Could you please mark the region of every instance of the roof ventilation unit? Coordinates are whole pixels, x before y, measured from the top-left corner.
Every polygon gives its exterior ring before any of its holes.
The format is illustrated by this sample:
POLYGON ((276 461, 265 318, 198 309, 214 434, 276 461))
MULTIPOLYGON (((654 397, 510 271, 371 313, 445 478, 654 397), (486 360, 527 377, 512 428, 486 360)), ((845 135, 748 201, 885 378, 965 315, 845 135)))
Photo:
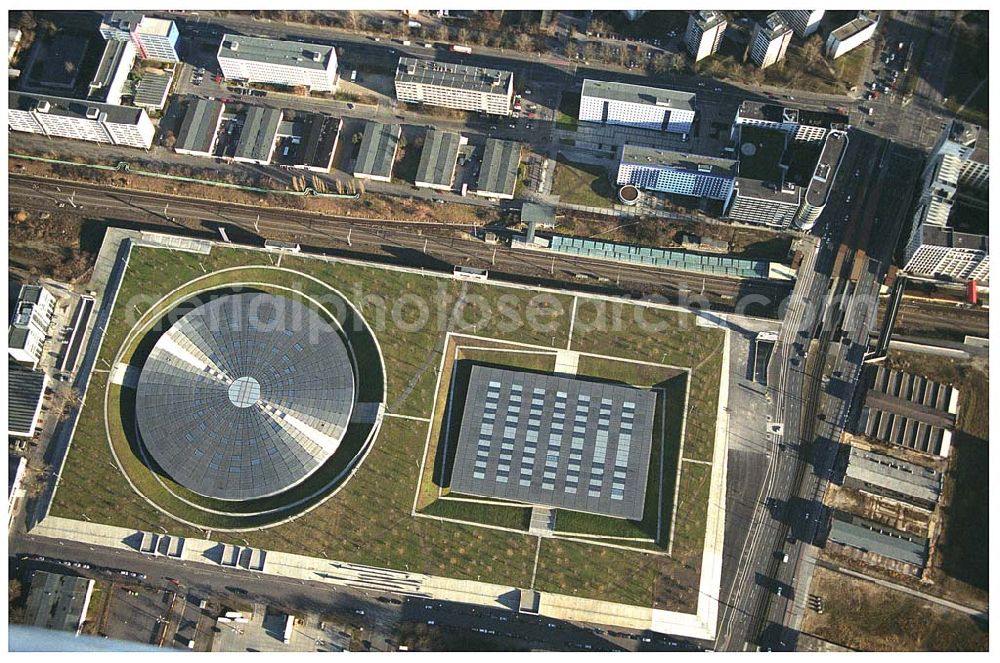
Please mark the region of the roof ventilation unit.
POLYGON ((39 100, 36 106, 36 111, 42 113, 48 113, 51 107, 50 101, 46 100, 39 100))
POLYGON ((96 107, 88 107, 86 111, 86 118, 92 120, 97 120, 100 114, 100 109, 96 107))

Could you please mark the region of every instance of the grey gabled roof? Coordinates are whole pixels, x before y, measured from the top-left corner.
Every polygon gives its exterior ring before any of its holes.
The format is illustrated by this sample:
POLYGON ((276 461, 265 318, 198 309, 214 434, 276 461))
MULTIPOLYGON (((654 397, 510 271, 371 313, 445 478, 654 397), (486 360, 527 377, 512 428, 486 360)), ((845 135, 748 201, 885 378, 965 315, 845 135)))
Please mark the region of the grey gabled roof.
POLYGON ((617 82, 586 79, 583 84, 582 91, 582 96, 586 96, 630 103, 664 106, 671 109, 691 111, 695 110, 696 94, 654 87, 621 83, 617 82))
POLYGON ((334 46, 253 37, 225 33, 220 44, 218 56, 228 58, 318 70, 325 70, 328 65, 334 46))
POLYGON ((504 70, 405 57, 399 59, 395 78, 396 82, 409 82, 474 91, 506 94, 514 72, 504 70))
POLYGON ((426 134, 415 179, 416 183, 436 184, 442 186, 451 186, 455 170, 461 138, 460 134, 446 131, 430 130, 426 134))
POLYGON ((927 559, 927 539, 913 535, 843 512, 837 512, 832 521, 829 539, 837 543, 877 554, 920 567, 925 566, 927 559))
POLYGON ((367 175, 383 177, 391 177, 393 164, 401 130, 399 125, 370 121, 366 123, 354 172, 367 175))
POLYGON ((850 479, 924 502, 935 504, 940 498, 943 487, 943 475, 937 470, 873 451, 851 446, 846 474, 850 479))
POLYGON ((46 374, 41 371, 27 370, 11 367, 8 371, 8 424, 9 434, 27 436, 32 429, 35 419, 35 415, 43 398, 47 380, 46 374))
POLYGON ((274 144, 282 117, 282 112, 276 109, 254 106, 247 111, 245 120, 237 144, 234 157, 258 161, 266 161, 274 144))
POLYGON ((490 497, 634 520, 642 520, 648 476, 656 395, 649 390, 569 376, 538 373, 475 365, 471 370, 450 483, 451 493, 490 497))
POLYGON ((477 191, 485 193, 502 194, 513 194, 515 187, 520 159, 521 143, 497 139, 488 139, 486 143, 477 184, 477 191))
POLYGON ((170 84, 173 76, 161 74, 147 73, 143 75, 136 87, 133 103, 138 106, 144 105, 156 108, 162 107, 165 103, 170 84))
POLYGON ((207 152, 211 149, 220 118, 226 106, 218 100, 196 99, 189 103, 178 133, 175 148, 197 152, 207 152))
POLYGON ((338 136, 342 122, 340 118, 321 114, 308 114, 303 121, 304 127, 300 141, 299 149, 294 156, 295 163, 312 167, 329 168, 333 157, 333 148, 338 136))

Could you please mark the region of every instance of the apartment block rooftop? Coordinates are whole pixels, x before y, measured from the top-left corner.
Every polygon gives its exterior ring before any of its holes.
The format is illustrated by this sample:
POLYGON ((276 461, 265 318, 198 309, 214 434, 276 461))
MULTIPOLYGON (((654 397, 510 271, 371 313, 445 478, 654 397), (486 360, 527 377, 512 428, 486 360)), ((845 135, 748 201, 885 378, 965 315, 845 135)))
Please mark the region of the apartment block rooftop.
POLYGON ((832 131, 826 137, 822 151, 807 189, 806 200, 809 205, 816 206, 824 206, 833 184, 836 171, 848 145, 848 138, 846 133, 839 131, 832 131))
POLYGON ((833 128, 846 127, 850 120, 848 115, 829 111, 793 108, 766 102, 743 100, 738 111, 738 117, 784 124, 799 124, 809 126, 823 127, 828 129, 833 128))
POLYGON ((713 10, 699 10, 691 13, 694 21, 698 28, 704 31, 710 30, 725 20, 724 16, 719 11, 713 10))
POLYGON ((622 163, 664 167, 688 171, 694 173, 724 177, 735 177, 738 173, 738 162, 732 159, 692 154, 637 145, 627 144, 623 146, 621 159, 622 163))
POLYGON ((878 22, 879 18, 877 14, 872 15, 861 13, 857 17, 845 24, 833 30, 831 34, 837 41, 843 41, 850 38, 878 22))
POLYGON ((783 35, 792 29, 786 20, 777 12, 771 12, 766 19, 758 24, 762 33, 769 39, 774 39, 783 35))
POLYGON ((271 64, 321 70, 327 69, 334 46, 244 36, 226 33, 223 37, 218 52, 219 57, 271 64))
POLYGON ((511 71, 404 57, 399 60, 395 80, 399 82, 414 83, 460 89, 469 91, 506 93, 509 88, 513 75, 511 71))
POLYGON ((141 108, 101 103, 97 102, 67 98, 10 91, 8 95, 8 108, 23 111, 35 111, 52 115, 83 119, 95 120, 103 114, 108 122, 119 124, 136 124, 144 112, 141 108))
POLYGON ((694 93, 676 91, 668 89, 606 81, 587 79, 583 82, 582 96, 639 104, 662 106, 677 110, 694 111, 696 98, 694 93))
POLYGON ((107 41, 95 75, 90 85, 90 94, 97 95, 102 99, 106 98, 108 86, 112 84, 120 67, 124 64, 123 60, 128 51, 134 52, 134 47, 130 42, 110 40, 107 41))

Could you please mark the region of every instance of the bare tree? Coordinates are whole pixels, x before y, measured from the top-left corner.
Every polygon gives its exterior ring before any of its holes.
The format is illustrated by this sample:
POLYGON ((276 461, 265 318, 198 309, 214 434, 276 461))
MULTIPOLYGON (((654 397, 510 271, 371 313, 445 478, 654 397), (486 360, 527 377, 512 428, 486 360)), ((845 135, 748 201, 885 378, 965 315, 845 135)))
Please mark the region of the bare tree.
POLYGON ((570 41, 566 44, 565 51, 565 56, 569 59, 576 59, 579 54, 579 49, 576 41, 570 41))
POLYGON ((522 32, 517 35, 515 43, 517 50, 524 52, 529 52, 533 51, 534 40, 533 40, 532 36, 525 32, 522 32))

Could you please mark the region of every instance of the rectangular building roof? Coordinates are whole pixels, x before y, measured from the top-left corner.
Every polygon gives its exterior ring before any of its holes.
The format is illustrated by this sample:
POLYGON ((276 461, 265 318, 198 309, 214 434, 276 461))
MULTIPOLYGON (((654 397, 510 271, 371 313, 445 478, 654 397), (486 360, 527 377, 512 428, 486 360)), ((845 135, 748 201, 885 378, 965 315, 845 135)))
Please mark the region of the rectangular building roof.
POLYGON ((520 159, 521 144, 517 142, 490 138, 486 142, 477 185, 477 191, 486 193, 503 194, 513 194, 515 187, 520 159))
POLYGON ((826 137, 823 148, 816 165, 814 173, 809 183, 806 194, 806 199, 809 204, 815 206, 825 205, 829 193, 833 185, 837 168, 847 148, 848 142, 847 134, 839 131, 832 131, 826 137))
POLYGON ((803 125, 827 128, 846 127, 850 121, 849 116, 834 111, 793 108, 773 103, 748 100, 743 100, 738 110, 738 117, 785 124, 803 125))
POLYGON ((94 581, 86 578, 39 571, 35 571, 31 579, 25 614, 25 624, 39 628, 72 632, 76 633, 84 621, 94 581))
POLYGON ((735 177, 738 172, 738 162, 731 159, 685 153, 637 145, 627 144, 622 147, 622 163, 664 167, 696 173, 721 177, 735 177))
POLYGON ((642 520, 652 438, 656 394, 636 388, 566 376, 519 371, 476 365, 471 370, 450 486, 454 493, 499 498, 528 504, 562 508, 634 520, 642 520))
POLYGON ((272 64, 320 70, 325 70, 328 66, 333 46, 244 36, 226 33, 223 37, 217 54, 220 57, 272 64))
POLYGON ((189 102, 175 142, 175 149, 181 149, 196 152, 210 152, 221 116, 225 108, 225 104, 217 100, 195 99, 189 102))
POLYGON ((392 170, 401 130, 399 125, 368 121, 365 127, 355 168, 355 172, 372 176, 385 177, 391 177, 392 170))
POLYGON ((621 83, 609 81, 586 79, 583 84, 582 91, 582 96, 586 96, 631 103, 662 106, 674 109, 689 111, 695 111, 696 94, 654 87, 621 83))
POLYGON ((342 122, 339 117, 312 113, 304 115, 299 111, 298 116, 302 124, 298 149, 292 159, 293 164, 326 169, 330 167, 334 148, 342 122))
POLYGON ((927 540, 844 512, 837 512, 832 521, 829 539, 835 542, 920 567, 926 565, 927 553, 927 540))
POLYGON ((923 502, 933 504, 937 503, 941 495, 943 478, 941 473, 933 469, 872 451, 851 446, 846 474, 849 479, 923 502))
POLYGON ((41 371, 27 370, 12 367, 8 368, 8 435, 27 437, 34 433, 36 417, 43 399, 47 382, 47 375, 41 371))
POLYGON ((773 12, 767 16, 765 20, 758 23, 759 29, 770 41, 792 30, 787 21, 777 12, 773 12))
POLYGON ((166 74, 145 73, 136 87, 133 103, 138 106, 146 106, 156 108, 162 108, 166 101, 169 89, 172 79, 172 75, 166 74))
POLYGON ((690 12, 695 24, 703 31, 709 30, 725 20, 723 15, 719 11, 713 10, 701 10, 690 12))
POLYGON ((396 82, 408 82, 473 91, 506 94, 513 76, 512 71, 405 57, 399 59, 395 78, 396 82))
POLYGON ((453 132, 434 130, 430 130, 426 134, 415 179, 415 182, 433 184, 441 186, 451 186, 461 140, 460 134, 453 132))
POLYGON ((87 119, 87 109, 95 108, 100 112, 106 114, 107 121, 112 123, 133 125, 137 124, 144 111, 139 108, 102 103, 91 101, 9 91, 8 96, 8 108, 26 111, 35 110, 39 103, 45 101, 49 104, 47 114, 51 115, 87 119))
POLYGON ((274 144, 282 117, 282 112, 276 109, 254 106, 247 111, 245 119, 233 157, 257 161, 266 161, 274 144))
POLYGON ((874 18, 864 14, 859 14, 857 17, 845 24, 833 30, 831 34, 837 41, 843 41, 857 34, 873 25, 879 20, 877 14, 874 18))
POLYGON ((90 85, 91 93, 96 95, 102 100, 107 99, 107 88, 111 84, 120 68, 126 65, 130 67, 134 64, 134 47, 131 42, 112 40, 105 41, 105 47, 95 75, 90 85), (133 52, 131 63, 125 57, 127 51, 133 52))

